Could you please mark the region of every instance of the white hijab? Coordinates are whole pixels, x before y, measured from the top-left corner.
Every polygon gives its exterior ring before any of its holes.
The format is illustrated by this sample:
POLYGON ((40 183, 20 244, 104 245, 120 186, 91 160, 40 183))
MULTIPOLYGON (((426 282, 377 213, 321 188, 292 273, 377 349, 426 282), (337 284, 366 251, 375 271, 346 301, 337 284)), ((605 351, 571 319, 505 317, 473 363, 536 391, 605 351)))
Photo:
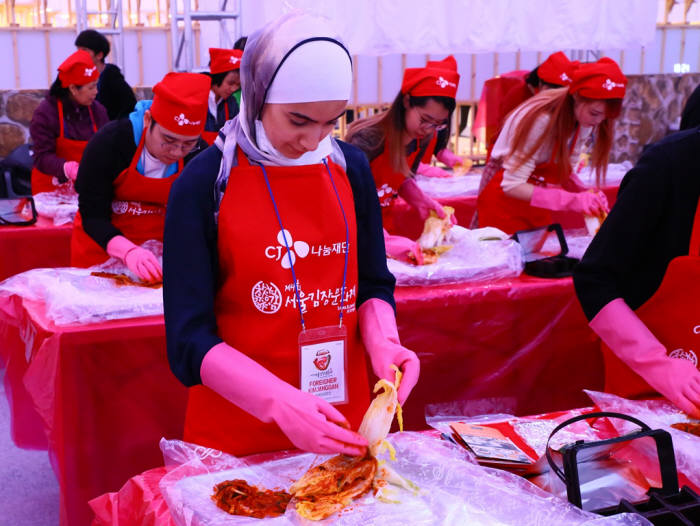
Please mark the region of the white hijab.
POLYGON ((291 103, 349 99, 352 83, 352 67, 349 53, 325 19, 298 12, 293 12, 283 16, 254 33, 248 38, 240 67, 242 89, 239 114, 224 126, 214 143, 223 153, 216 186, 218 204, 225 188, 231 168, 236 162, 234 156, 236 147, 240 147, 251 161, 267 165, 284 166, 316 164, 329 155, 335 163, 345 167, 344 157, 337 143, 329 136, 323 139, 314 151, 305 153, 298 159, 289 159, 277 151, 270 142, 259 119, 264 103, 291 103))

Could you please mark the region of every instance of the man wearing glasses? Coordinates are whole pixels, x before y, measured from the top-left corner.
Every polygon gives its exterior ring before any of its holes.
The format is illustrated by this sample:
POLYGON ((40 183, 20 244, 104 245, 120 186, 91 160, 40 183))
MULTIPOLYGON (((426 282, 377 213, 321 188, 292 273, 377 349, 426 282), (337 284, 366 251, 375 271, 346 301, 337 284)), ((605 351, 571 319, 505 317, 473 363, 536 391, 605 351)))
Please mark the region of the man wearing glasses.
POLYGON ((71 246, 71 265, 79 267, 87 267, 105 262, 110 256, 122 260, 131 272, 144 281, 157 282, 162 280, 162 267, 156 255, 140 245, 151 239, 162 241, 166 206, 171 185, 187 162, 206 145, 200 138, 205 125, 210 78, 205 75, 189 73, 169 73, 153 88, 154 96, 153 101, 140 101, 128 118, 111 122, 98 132, 87 145, 75 184, 79 197, 79 212, 75 220, 71 246))

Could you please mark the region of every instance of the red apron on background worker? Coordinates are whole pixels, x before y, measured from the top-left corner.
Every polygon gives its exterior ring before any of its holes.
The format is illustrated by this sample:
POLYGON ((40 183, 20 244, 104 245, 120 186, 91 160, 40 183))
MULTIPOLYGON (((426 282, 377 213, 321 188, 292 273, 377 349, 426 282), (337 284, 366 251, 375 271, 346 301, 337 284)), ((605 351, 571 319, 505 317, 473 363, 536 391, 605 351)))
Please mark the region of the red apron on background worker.
POLYGON ((76 216, 71 244, 71 265, 84 268, 104 262, 111 256, 122 260, 135 275, 144 280, 157 282, 162 276, 161 266, 154 253, 139 246, 148 240, 162 240, 166 208, 171 185, 182 169, 185 157, 197 146, 204 127, 210 81, 206 75, 186 73, 169 73, 153 89, 154 97, 153 101, 140 101, 129 118, 111 122, 95 136, 87 148, 75 183, 79 196, 79 211, 76 216))
POLYGON ((32 193, 50 192, 58 189, 71 190, 78 171, 78 166, 88 141, 109 119, 105 108, 96 100, 98 72, 89 54, 80 49, 66 59, 58 68, 58 76, 52 85, 48 94, 35 110, 30 125, 30 135, 33 143, 34 165, 31 176, 32 193))
POLYGON ((364 151, 369 159, 382 211, 388 254, 398 259, 405 259, 416 250, 406 251, 406 239, 393 235, 396 229, 393 217, 395 201, 400 196, 415 209, 424 221, 433 209, 439 217, 444 218, 445 214, 440 204, 425 194, 416 184, 414 177, 420 162, 429 162, 432 155, 444 149, 448 140, 452 114, 455 108, 459 77, 455 57, 449 56, 443 60, 429 62, 425 68, 407 68, 404 73, 401 91, 397 96, 388 111, 353 122, 349 128, 346 140, 364 151))
POLYGON ((662 395, 693 418, 700 418, 700 372, 697 367, 700 350, 700 205, 700 178, 696 175, 700 161, 700 128, 695 127, 672 135, 645 149, 640 159, 622 181, 615 205, 574 272, 574 282, 577 294, 591 327, 602 339, 605 364, 605 391, 628 398, 647 398, 662 395))
POLYGON ((541 64, 531 71, 520 70, 509 72, 487 80, 484 84, 473 127, 475 136, 485 142, 488 153, 491 150, 506 117, 511 111, 534 95, 545 89, 565 87, 570 83, 573 71, 579 65, 579 61, 570 61, 563 52, 559 51, 552 54, 541 64))
POLYGON ((540 93, 524 103, 510 114, 494 146, 488 168, 485 172, 477 204, 478 223, 480 227, 492 226, 511 234, 517 231, 545 226, 551 223, 551 211, 571 211, 593 216, 600 216, 608 211, 607 201, 602 191, 588 191, 572 172, 585 142, 592 132, 594 139, 590 164, 596 169, 599 186, 604 178, 613 137, 614 120, 619 114, 627 80, 615 62, 606 57, 595 63, 581 65, 572 73, 572 81, 568 88, 551 89, 540 93))
POLYGON ((419 367, 416 355, 399 344, 394 314, 393 279, 386 266, 377 196, 367 161, 359 150, 332 138, 330 134, 346 107, 352 84, 351 56, 322 19, 292 12, 249 36, 241 67, 243 112, 227 123, 214 144, 192 162, 173 186, 166 222, 164 246, 164 307, 171 370, 190 388, 184 439, 239 455, 297 447, 319 453, 362 454, 367 441, 352 430, 357 428, 368 406, 370 392, 365 363, 366 349, 376 376, 394 381, 393 364, 405 372, 398 398, 405 400, 417 380, 419 367))
POLYGON ((227 121, 236 116, 239 111, 239 106, 234 94, 240 87, 240 65, 243 51, 235 49, 229 49, 209 48, 211 87, 208 100, 208 111, 204 131, 201 136, 209 145, 213 144, 219 131, 227 121))

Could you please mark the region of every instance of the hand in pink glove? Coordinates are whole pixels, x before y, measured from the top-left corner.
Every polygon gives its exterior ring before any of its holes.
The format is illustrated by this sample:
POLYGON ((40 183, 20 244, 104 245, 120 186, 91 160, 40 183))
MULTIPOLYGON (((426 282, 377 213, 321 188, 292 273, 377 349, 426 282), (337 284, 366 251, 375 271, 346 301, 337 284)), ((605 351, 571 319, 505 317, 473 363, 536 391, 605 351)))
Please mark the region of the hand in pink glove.
POLYGON ((395 372, 391 365, 396 366, 404 373, 398 392, 399 403, 403 404, 418 381, 420 370, 420 363, 417 355, 400 344, 394 311, 391 305, 378 298, 371 298, 363 303, 358 310, 360 330, 363 342, 369 355, 374 373, 379 377, 393 383, 395 379, 395 372))
POLYGON ((322 454, 364 455, 368 444, 367 440, 359 434, 349 430, 349 424, 343 415, 327 402, 316 396, 302 391, 285 382, 255 361, 225 343, 220 343, 211 348, 203 359, 200 370, 202 383, 245 411, 266 423, 275 422, 295 446, 302 450, 322 454))
POLYGON ((65 175, 70 181, 74 181, 77 177, 79 167, 79 163, 74 161, 66 161, 63 166, 63 170, 65 175))
POLYGON ((154 254, 148 250, 140 247, 136 245, 123 236, 115 236, 107 243, 107 253, 111 256, 122 260, 126 265, 139 279, 149 282, 158 282, 162 281, 162 266, 154 254))
MULTIPOLYGON (((420 189, 414 180, 409 178, 404 181, 399 188, 399 193, 403 199, 416 209, 424 222, 429 216, 432 209, 440 219, 444 219, 446 215, 441 204, 428 196, 420 189)), ((453 214, 451 218, 452 224, 457 224, 457 218, 453 214)))
POLYGON ((700 418, 700 374, 695 364, 687 360, 667 356, 665 348, 649 330, 646 326, 621 298, 617 298, 606 305, 590 322, 590 326, 622 361, 646 381, 649 385, 690 416, 694 418, 700 418))
POLYGON ((535 186, 530 201, 530 205, 551 210, 564 211, 572 211, 594 216, 599 216, 610 211, 609 210, 607 199, 602 192, 582 192, 576 193, 556 188, 547 188, 539 186, 535 186))
POLYGON ((432 166, 424 163, 420 163, 417 170, 417 173, 423 176, 430 177, 451 177, 452 175, 444 170, 436 166, 432 166))
POLYGON ((447 148, 444 148, 437 153, 436 158, 441 162, 445 164, 450 167, 455 167, 455 165, 461 165, 465 162, 463 158, 455 154, 447 148))
POLYGON ((402 261, 421 265, 424 263, 422 251, 418 243, 408 238, 390 235, 385 229, 384 231, 384 239, 386 252, 389 257, 402 261), (413 254, 413 259, 409 256, 413 254))

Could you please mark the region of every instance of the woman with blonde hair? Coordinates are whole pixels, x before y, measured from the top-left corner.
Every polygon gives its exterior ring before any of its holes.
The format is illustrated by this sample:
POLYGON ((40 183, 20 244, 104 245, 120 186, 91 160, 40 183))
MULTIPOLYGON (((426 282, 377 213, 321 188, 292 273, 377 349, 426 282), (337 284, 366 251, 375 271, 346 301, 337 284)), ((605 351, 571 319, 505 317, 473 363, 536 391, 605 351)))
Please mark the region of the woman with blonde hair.
POLYGON ((601 191, 588 191, 572 170, 587 140, 592 139, 591 165, 595 168, 598 183, 604 179, 614 132, 614 121, 619 115, 627 81, 617 64, 609 58, 604 58, 595 63, 583 64, 572 73, 572 81, 568 88, 550 89, 533 97, 514 110, 507 118, 491 153, 491 160, 485 172, 478 200, 478 225, 496 227, 508 233, 547 225, 552 222, 551 211, 571 211, 596 216, 608 213, 608 202, 601 191))

